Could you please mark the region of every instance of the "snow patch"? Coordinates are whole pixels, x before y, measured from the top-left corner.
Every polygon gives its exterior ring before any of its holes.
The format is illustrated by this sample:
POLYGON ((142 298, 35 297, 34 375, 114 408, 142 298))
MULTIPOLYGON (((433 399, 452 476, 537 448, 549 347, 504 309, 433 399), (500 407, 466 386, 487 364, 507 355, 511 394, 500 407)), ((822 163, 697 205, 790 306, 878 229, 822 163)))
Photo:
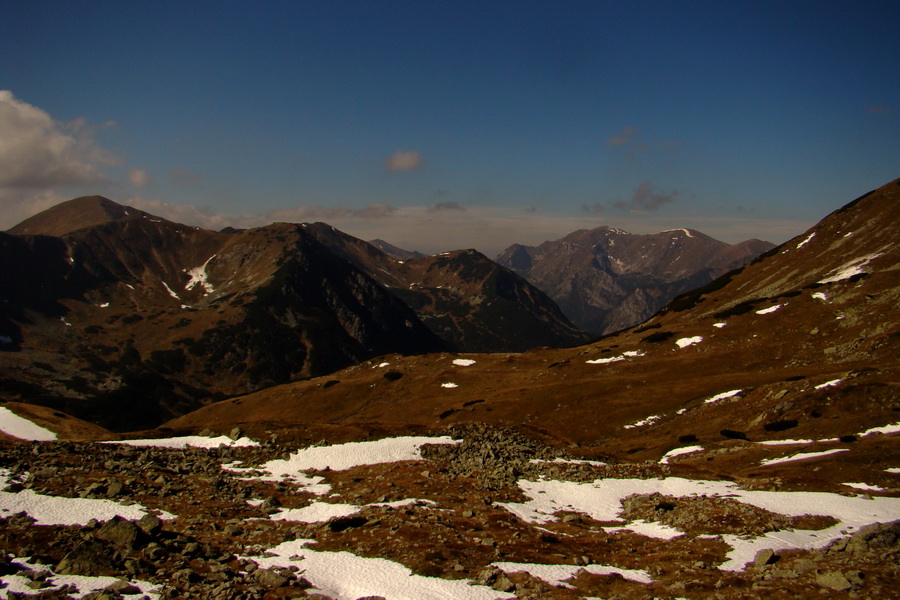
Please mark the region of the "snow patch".
POLYGON ((878 427, 872 428, 865 431, 859 434, 858 433, 858 437, 863 437, 875 434, 889 434, 896 433, 900 432, 900 423, 895 423, 889 425, 878 427))
POLYGON ((171 297, 175 298, 180 300, 180 298, 168 285, 165 281, 161 282, 171 297))
POLYGON ((185 285, 185 290, 191 290, 198 285, 202 287, 205 291, 204 296, 214 292, 214 287, 208 282, 206 268, 210 261, 217 256, 214 254, 200 266, 184 271, 189 275, 190 279, 185 285))
MULTIPOLYGON (((82 598, 92 592, 103 590, 122 581, 117 577, 103 576, 61 575, 57 574, 45 564, 33 562, 27 559, 14 557, 9 561, 35 572, 42 572, 46 574, 46 578, 41 581, 47 585, 39 590, 28 585, 32 580, 24 576, 14 574, 10 574, 0 577, 1 586, 6 594, 18 594, 24 597, 33 597, 37 593, 52 592, 56 591, 63 593, 62 587, 74 586, 77 591, 68 593, 65 597, 82 598)), ((139 589, 140 596, 129 594, 121 596, 126 598, 139 597, 154 600, 161 598, 161 590, 159 584, 140 580, 127 580, 129 584, 139 589)))
POLYGON ((783 304, 779 304, 763 309, 755 311, 758 315, 770 314, 775 312, 784 306, 783 304))
POLYGON ((842 449, 835 449, 823 451, 803 453, 785 457, 770 459, 766 459, 760 462, 760 466, 767 466, 808 459, 817 458, 848 451, 849 449, 844 448, 842 449))
POLYGON ((798 249, 802 247, 810 241, 816 234, 816 232, 813 232, 796 246, 795 249, 798 249))
POLYGON ((725 327, 727 323, 723 322, 713 323, 713 327, 720 328, 720 329, 725 327))
POLYGON ((858 258, 845 264, 829 273, 826 277, 817 283, 824 284, 832 283, 848 279, 858 275, 867 273, 863 269, 867 264, 876 258, 880 257, 883 253, 879 252, 858 258))
POLYGON ((669 464, 670 459, 675 457, 698 452, 703 451, 705 447, 698 445, 695 445, 679 448, 668 451, 659 461, 660 464, 669 464))
POLYGON ((459 387, 458 386, 458 384, 451 382, 446 382, 441 384, 441 387, 450 389, 459 387))
POLYGON ((285 542, 267 550, 265 556, 247 556, 262 568, 297 566, 316 591, 339 600, 354 600, 364 597, 379 596, 387 598, 405 598, 427 600, 452 599, 459 600, 501 600, 514 599, 515 595, 500 593, 486 586, 473 585, 469 580, 449 580, 412 574, 410 569, 398 563, 382 558, 364 558, 345 551, 338 552, 316 551, 307 547, 316 540, 302 539, 285 542))
MULTIPOLYGON (((408 436, 373 441, 355 442, 330 446, 320 446, 305 448, 293 453, 286 459, 276 459, 263 464, 259 469, 269 474, 261 479, 275 481, 287 479, 303 487, 307 491, 318 494, 325 493, 331 488, 319 477, 310 477, 303 471, 326 470, 345 470, 360 466, 421 459, 421 446, 428 444, 459 444, 461 440, 455 440, 447 436, 432 437, 408 436)), ((229 466, 230 471, 257 471, 250 469, 238 469, 229 466)))
MULTIPOLYGON (((139 504, 124 505, 105 499, 71 498, 39 494, 30 489, 23 489, 17 492, 0 491, 0 517, 5 518, 20 512, 24 512, 34 519, 37 525, 85 525, 92 519, 99 521, 107 521, 116 516, 131 520, 138 520, 150 511, 139 504)), ((0 490, 5 489, 10 482, 10 471, 0 468, 0 490)), ((174 519, 174 515, 163 511, 159 516, 162 519, 174 519)))
POLYGON ((183 449, 188 447, 203 448, 209 449, 223 447, 255 447, 261 444, 244 436, 236 440, 223 435, 215 437, 195 436, 186 436, 167 438, 106 441, 101 443, 126 445, 137 447, 151 447, 177 449, 183 449))
MULTIPOLYGON (((497 503, 529 524, 544 524, 557 520, 557 512, 579 512, 601 522, 621 521, 622 500, 634 494, 646 495, 656 493, 678 497, 703 496, 726 497, 786 516, 818 515, 831 516, 839 523, 824 530, 793 530, 773 532, 756 538, 734 535, 723 535, 722 540, 732 548, 720 570, 741 571, 761 549, 820 548, 869 524, 894 521, 900 513, 900 498, 845 496, 839 494, 819 492, 794 492, 743 490, 735 482, 695 480, 670 477, 662 479, 600 479, 593 482, 554 481, 543 479, 537 481, 519 480, 519 487, 529 500, 522 503, 497 503)), ((625 522, 620 530, 640 531, 661 536, 665 532, 656 524, 625 522)))
POLYGON ((884 492, 889 490, 880 487, 861 482, 850 482, 846 483, 842 483, 842 485, 861 490, 866 491, 873 491, 884 492))
POLYGON ((587 364, 607 364, 622 361, 630 357, 637 357, 644 356, 645 353, 641 351, 627 351, 622 354, 617 356, 595 359, 586 361, 587 364))
POLYGON ((19 416, 9 409, 5 407, 0 407, 0 431, 16 438, 32 441, 51 441, 57 439, 57 434, 52 431, 38 425, 29 420, 19 416))
POLYGON ((626 429, 631 429, 648 425, 653 423, 661 419, 663 417, 660 415, 652 415, 641 420, 631 424, 623 426, 626 429))
POLYGON ((814 389, 818 390, 830 387, 835 387, 844 380, 841 379, 834 379, 818 385, 816 385, 814 389))
POLYGON ((674 343, 680 348, 684 348, 702 342, 703 340, 702 336, 696 336, 692 337, 681 338, 674 343))
POLYGON ((472 359, 454 359, 453 364, 457 366, 470 366, 476 363, 476 361, 472 359))
POLYGON ((826 303, 829 299, 827 295, 823 292, 814 292, 811 296, 812 298, 820 300, 826 303))
POLYGON ((721 400, 733 397, 743 392, 742 388, 729 391, 721 393, 709 398, 704 401, 705 404, 709 404, 717 402, 721 400))

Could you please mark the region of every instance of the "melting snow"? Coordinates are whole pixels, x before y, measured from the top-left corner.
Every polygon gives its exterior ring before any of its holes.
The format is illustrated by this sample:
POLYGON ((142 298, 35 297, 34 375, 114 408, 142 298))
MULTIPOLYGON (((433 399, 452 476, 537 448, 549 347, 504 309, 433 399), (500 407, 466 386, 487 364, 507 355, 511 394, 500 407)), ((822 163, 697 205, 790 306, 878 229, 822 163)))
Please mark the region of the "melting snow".
POLYGON ((757 443, 765 445, 795 445, 815 443, 817 442, 817 440, 809 439, 787 439, 785 440, 775 440, 761 441, 757 443))
POLYGON ((373 369, 378 368, 384 368, 390 365, 390 363, 388 362, 382 362, 372 367, 373 369))
POLYGON ((19 416, 6 407, 0 407, 0 431, 14 437, 25 440, 34 441, 49 441, 58 439, 56 433, 40 426, 31 421, 19 416))
POLYGON ((171 296, 176 299, 180 299, 178 295, 171 289, 165 281, 162 281, 162 284, 170 295, 171 296))
POLYGON ((702 342, 703 340, 702 336, 693 336, 695 337, 681 338, 675 342, 679 348, 683 348, 702 342))
POLYGON ((591 360, 586 361, 587 364, 607 364, 617 362, 624 360, 629 357, 639 357, 644 355, 646 353, 639 351, 627 351, 622 354, 617 356, 611 357, 602 358, 591 360))
POLYGON ((189 446, 199 448, 238 447, 244 447, 259 446, 259 443, 246 437, 235 440, 224 435, 215 437, 195 436, 186 436, 167 438, 107 441, 101 443, 114 444, 120 444, 138 447, 153 447, 179 449, 183 449, 189 446))
POLYGON ((886 471, 886 472, 894 474, 900 474, 900 468, 889 468, 884 470, 886 471))
POLYGON ((724 322, 713 323, 713 327, 720 328, 722 328, 726 326, 726 323, 724 322))
POLYGON ((829 299, 827 295, 823 292, 815 292, 811 295, 813 299, 818 299, 822 301, 827 302, 829 299))
MULTIPOLYGON (((309 477, 301 472, 315 470, 346 470, 358 466, 421 459, 421 446, 428 444, 457 444, 461 442, 446 436, 434 437, 408 436, 372 441, 356 442, 331 446, 320 446, 305 448, 290 455, 288 459, 276 459, 263 464, 260 469, 269 473, 265 480, 273 480, 288 479, 302 486, 312 493, 326 493, 330 488, 321 477, 309 477)), ((231 467, 231 471, 242 471, 231 467)))
MULTIPOLYGON (((24 489, 17 492, 0 491, 0 517, 4 518, 23 511, 35 520, 37 525, 84 525, 92 519, 107 521, 117 515, 127 519, 134 520, 142 518, 149 510, 138 504, 124 505, 105 499, 72 498, 39 494, 30 489, 24 489)), ((10 472, 5 469, 0 469, 0 490, 6 488, 10 479, 10 472)), ((163 519, 171 519, 175 516, 165 512, 158 516, 163 519)))
POLYGON ((879 252, 858 258, 830 272, 827 277, 817 282, 823 284, 832 283, 848 279, 857 275, 867 273, 862 269, 870 262, 883 254, 879 252))
POLYGON ((199 284, 205 291, 205 295, 214 292, 214 287, 208 282, 206 268, 209 263, 216 255, 214 254, 200 266, 184 271, 190 276, 190 280, 185 285, 185 290, 190 290, 199 284))
POLYGON ((836 386, 844 380, 841 379, 834 379, 821 384, 815 386, 815 389, 818 390, 830 387, 836 386))
POLYGON ((364 558, 348 552, 330 552, 318 551, 307 548, 316 540, 303 539, 285 542, 267 550, 265 557, 248 557, 263 568, 296 566, 302 570, 303 576, 314 586, 315 590, 338 600, 355 600, 362 597, 379 596, 387 598, 414 598, 418 600, 443 600, 451 598, 461 600, 482 600, 513 599, 515 595, 500 593, 488 587, 473 585, 467 580, 451 580, 415 575, 406 567, 398 563, 380 558, 364 558))
POLYGON ((331 519, 349 516, 356 514, 369 507, 386 507, 397 508, 417 504, 435 504, 431 501, 411 498, 397 501, 364 505, 319 502, 315 502, 305 507, 293 509, 283 509, 271 516, 271 520, 311 523, 326 522, 331 519))
MULTIPOLYGON (((530 500, 522 503, 500 503, 503 507, 526 522, 540 524, 556 521, 556 512, 578 512, 602 522, 617 521, 625 498, 632 495, 658 493, 677 497, 694 496, 728 497, 744 503, 787 516, 818 515, 831 516, 840 522, 831 527, 820 531, 806 530, 780 531, 753 538, 723 534, 722 539, 733 548, 719 569, 739 572, 761 549, 820 548, 868 524, 893 521, 900 517, 900 498, 866 498, 819 492, 779 492, 741 489, 734 482, 694 480, 671 477, 663 479, 602 479, 588 483, 544 480, 535 481, 519 480, 519 487, 530 500)), ((633 522, 624 524, 623 529, 634 531, 652 524, 633 522)), ((658 535, 665 533, 657 524, 653 524, 658 535)))
POLYGON ((631 424, 623 426, 626 429, 630 429, 640 427, 651 424, 657 421, 663 417, 660 415, 652 415, 641 420, 631 424))
MULTIPOLYGON (((60 575, 53 572, 46 564, 32 562, 23 558, 12 558, 11 562, 35 572, 44 572, 48 575, 43 581, 49 586, 41 588, 39 592, 28 583, 34 584, 31 579, 20 575, 10 574, 0 577, 0 583, 5 584, 4 591, 8 594, 19 594, 25 597, 32 597, 37 593, 60 591, 65 586, 75 586, 78 592, 69 592, 65 597, 82 598, 94 591, 102 590, 121 582, 121 578, 106 576, 60 575)), ((128 580, 128 583, 140 589, 141 597, 145 597, 151 600, 156 600, 161 597, 158 584, 139 580, 128 580)))
POLYGON ((442 389, 443 388, 450 388, 450 389, 459 387, 458 386, 458 384, 450 382, 446 382, 441 384, 442 389))
POLYGON ((780 464, 813 458, 817 458, 848 451, 849 449, 844 448, 842 449, 835 449, 823 451, 804 453, 797 454, 792 456, 770 459, 761 460, 760 466, 766 466, 780 464))
POLYGON ((783 307, 783 304, 779 304, 763 309, 755 311, 757 315, 763 315, 773 313, 783 307))
POLYGON ((874 491, 883 492, 888 490, 880 487, 871 485, 866 483, 858 482, 850 482, 844 483, 842 485, 861 490, 866 491, 874 491))
POLYGON ((816 234, 816 232, 813 232, 805 239, 798 244, 795 248, 795 249, 799 249, 800 248, 809 242, 816 234))
POLYGON ((859 434, 858 433, 858 437, 863 437, 874 434, 887 434, 896 433, 900 432, 900 423, 896 423, 894 424, 888 425, 869 429, 859 434))
POLYGON ((476 361, 471 359, 454 359, 452 364, 459 366, 470 366, 476 363, 476 361))
POLYGON ((724 399, 730 398, 736 396, 742 392, 742 388, 729 391, 721 393, 709 398, 704 401, 705 404, 709 404, 717 402, 724 399))
POLYGON ((529 461, 532 464, 544 464, 542 463, 559 464, 587 465, 592 466, 605 466, 607 463, 601 461, 578 459, 573 459, 555 458, 551 460, 539 459, 533 459, 529 461))
POLYGON ((515 573, 524 572, 551 585, 574 589, 574 587, 564 582, 575 577, 582 571, 596 575, 619 575, 626 579, 640 583, 652 583, 652 578, 645 570, 625 569, 602 565, 589 565, 583 566, 523 563, 499 562, 492 565, 508 573, 515 573))
POLYGON ((668 451, 659 461, 660 464, 669 464, 669 459, 679 456, 703 451, 705 447, 698 445, 694 445, 692 446, 678 448, 668 451))

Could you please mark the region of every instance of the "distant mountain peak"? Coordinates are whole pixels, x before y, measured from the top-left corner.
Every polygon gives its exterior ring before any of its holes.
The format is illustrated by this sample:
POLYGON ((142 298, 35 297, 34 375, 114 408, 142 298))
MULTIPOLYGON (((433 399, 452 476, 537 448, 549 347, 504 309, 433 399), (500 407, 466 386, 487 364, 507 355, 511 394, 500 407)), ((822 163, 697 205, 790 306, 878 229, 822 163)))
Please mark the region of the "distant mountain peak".
POLYGON ((102 196, 93 195, 79 197, 56 205, 23 221, 7 231, 15 235, 37 235, 62 236, 83 229, 107 223, 139 218, 160 219, 134 208, 122 205, 102 196))

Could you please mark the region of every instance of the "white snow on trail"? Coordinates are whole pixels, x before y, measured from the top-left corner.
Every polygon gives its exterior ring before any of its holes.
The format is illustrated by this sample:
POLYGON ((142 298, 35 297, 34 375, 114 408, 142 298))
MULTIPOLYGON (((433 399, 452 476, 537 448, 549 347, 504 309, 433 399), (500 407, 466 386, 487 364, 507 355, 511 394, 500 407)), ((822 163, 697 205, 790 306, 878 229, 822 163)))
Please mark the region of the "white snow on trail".
MULTIPOLYGON (((105 499, 72 498, 39 494, 30 489, 23 489, 17 492, 0 491, 0 516, 4 518, 20 512, 25 512, 34 519, 37 525, 84 525, 93 518, 99 521, 107 521, 117 515, 126 519, 133 520, 140 519, 150 511, 138 504, 124 505, 105 499)), ((7 487, 10 477, 8 470, 0 468, 0 490, 7 487)), ((158 516, 162 519, 171 519, 175 516, 165 512, 158 516)))
POLYGON ((639 357, 644 355, 644 353, 640 351, 627 351, 622 354, 617 356, 595 359, 586 361, 587 364, 607 364, 622 361, 630 357, 639 357))
MULTIPOLYGON (((519 480, 519 487, 529 500, 522 503, 498 503, 516 516, 531 524, 544 524, 557 520, 555 513, 564 511, 582 513, 599 521, 621 521, 622 500, 634 494, 660 494, 678 497, 701 496, 726 497, 786 516, 818 515, 831 516, 839 522, 833 526, 822 530, 792 530, 773 532, 755 538, 733 535, 722 535, 723 541, 732 547, 720 569, 730 571, 741 571, 761 549, 820 548, 869 524, 889 522, 900 519, 900 498, 845 496, 839 494, 818 492, 787 492, 744 490, 732 482, 696 480, 669 477, 662 479, 600 479, 593 482, 554 481, 543 479, 537 481, 519 480)), ((661 537, 665 532, 661 523, 625 522, 618 530, 627 530, 646 535, 654 532, 640 529, 650 524, 660 531, 651 537, 661 537)))
POLYGON ((492 565, 508 573, 515 573, 524 572, 551 585, 574 589, 571 585, 566 583, 566 581, 577 576, 580 571, 598 575, 619 575, 626 579, 640 583, 652 583, 652 577, 645 570, 626 569, 603 565, 588 565, 584 566, 503 562, 499 562, 492 565))
POLYGON ((6 407, 0 407, 0 431, 14 437, 25 440, 34 441, 50 441, 58 439, 56 433, 40 426, 27 419, 21 417, 6 407))
POLYGON ((285 542, 266 551, 266 555, 261 557, 247 556, 262 568, 296 566, 317 591, 339 600, 356 600, 363 597, 376 596, 397 600, 501 600, 514 599, 516 595, 500 593, 486 586, 472 585, 468 580, 451 580, 415 575, 406 566, 383 558, 364 558, 348 552, 323 552, 307 548, 316 540, 302 539, 285 542))
POLYGON ((211 449, 221 447, 248 447, 259 446, 259 443, 246 437, 235 440, 223 435, 215 437, 195 436, 186 436, 167 438, 105 441, 101 443, 126 445, 137 447, 152 447, 178 449, 190 447, 211 449))
POLYGON ((702 336, 696 336, 692 337, 681 338, 674 343, 680 348, 684 348, 702 342, 703 340, 702 336))

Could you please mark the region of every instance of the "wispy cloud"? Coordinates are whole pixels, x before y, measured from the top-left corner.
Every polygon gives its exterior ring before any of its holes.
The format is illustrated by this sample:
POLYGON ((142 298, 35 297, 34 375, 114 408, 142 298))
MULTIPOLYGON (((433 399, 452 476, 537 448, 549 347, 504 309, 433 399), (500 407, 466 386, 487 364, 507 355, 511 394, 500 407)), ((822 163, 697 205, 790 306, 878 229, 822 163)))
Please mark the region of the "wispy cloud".
POLYGON ((607 139, 606 141, 606 145, 615 147, 628 145, 634 142, 637 132, 636 127, 628 125, 623 130, 607 139))
POLYGON ((170 178, 172 182, 178 185, 186 187, 194 187, 199 185, 203 179, 202 175, 189 169, 179 168, 180 169, 175 169, 170 172, 170 178))
POLYGON ((277 209, 265 214, 269 220, 291 222, 307 222, 317 220, 329 221, 333 220, 380 219, 388 217, 396 212, 396 208, 386 203, 376 203, 365 207, 356 208, 305 206, 277 209))
POLYGON ((91 125, 82 118, 66 123, 55 120, 45 111, 15 97, 11 91, 0 89, 0 166, 0 227, 13 225, 34 213, 49 207, 65 198, 61 193, 62 189, 81 186, 105 186, 111 181, 103 172, 104 168, 121 164, 121 158, 101 146, 95 139, 96 132, 112 124, 91 125))
POLYGON ((455 212, 457 213, 466 212, 465 208, 456 202, 440 202, 426 210, 430 213, 450 213, 455 212))
POLYGON ((867 111, 871 114, 883 115, 890 114, 893 112, 892 108, 887 106, 879 105, 871 105, 867 107, 867 111))
POLYGON ((626 202, 619 202, 614 205, 617 208, 625 210, 648 212, 653 212, 658 210, 662 206, 675 201, 680 192, 674 191, 667 193, 662 193, 654 191, 652 182, 646 181, 640 184, 636 189, 630 201, 626 202))
POLYGON ((385 167, 390 172, 398 172, 419 170, 423 167, 424 163, 421 153, 417 150, 397 150, 389 157, 385 159, 385 167))

